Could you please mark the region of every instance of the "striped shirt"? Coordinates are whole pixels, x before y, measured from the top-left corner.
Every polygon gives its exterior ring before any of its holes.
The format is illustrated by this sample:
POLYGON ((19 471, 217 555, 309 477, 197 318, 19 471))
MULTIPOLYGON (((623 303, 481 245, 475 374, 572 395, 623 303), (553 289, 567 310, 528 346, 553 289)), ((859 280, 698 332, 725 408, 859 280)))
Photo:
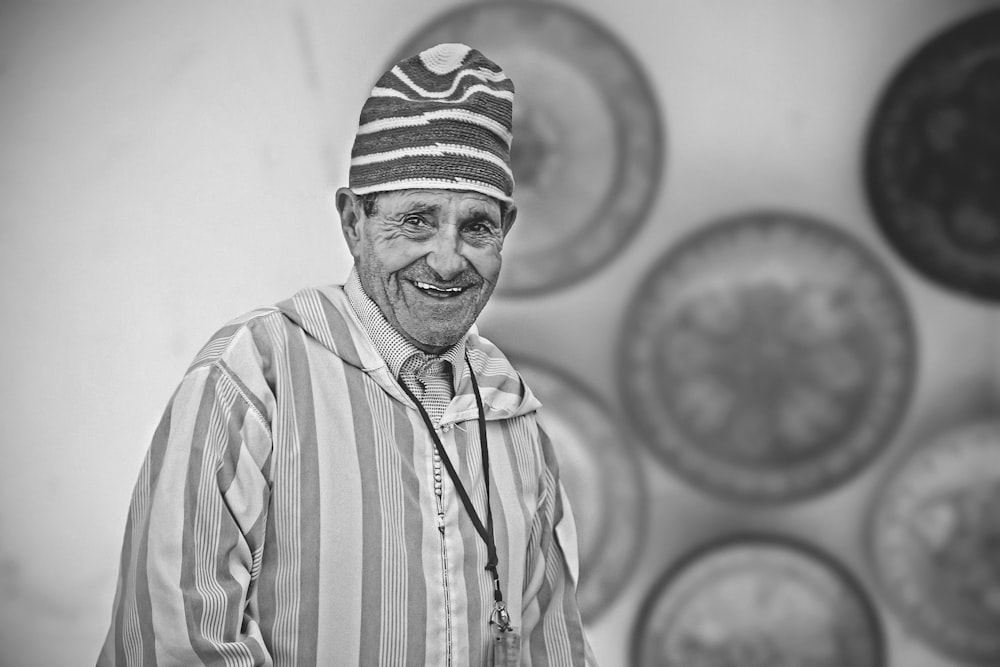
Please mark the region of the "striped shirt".
MULTIPOLYGON (((110 628, 98 665, 486 665, 493 582, 486 569, 486 548, 445 476, 439 518, 433 483, 433 442, 416 409, 391 374, 339 286, 303 290, 280 305, 251 312, 219 330, 196 357, 166 409, 139 474, 128 516, 110 628)), ((551 442, 536 422, 537 401, 495 346, 472 330, 465 346, 483 396, 490 453, 490 486, 501 581, 512 619, 522 638, 522 666, 593 664, 575 600, 576 548, 572 518, 562 489, 551 442)), ((456 379, 456 392, 440 420, 437 431, 480 515, 485 516, 485 494, 475 402, 467 369, 456 379)))

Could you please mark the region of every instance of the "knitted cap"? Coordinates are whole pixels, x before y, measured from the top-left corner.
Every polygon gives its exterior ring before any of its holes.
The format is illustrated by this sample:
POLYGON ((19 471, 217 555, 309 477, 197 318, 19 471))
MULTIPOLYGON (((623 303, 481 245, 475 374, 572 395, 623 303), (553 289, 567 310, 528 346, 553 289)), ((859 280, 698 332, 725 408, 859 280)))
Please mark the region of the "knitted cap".
POLYGON ((507 202, 511 201, 514 184, 510 163, 510 154, 514 85, 499 67, 476 50, 462 44, 440 44, 402 61, 380 77, 363 107, 352 152, 349 185, 357 194, 402 189, 438 189, 475 191, 507 202))

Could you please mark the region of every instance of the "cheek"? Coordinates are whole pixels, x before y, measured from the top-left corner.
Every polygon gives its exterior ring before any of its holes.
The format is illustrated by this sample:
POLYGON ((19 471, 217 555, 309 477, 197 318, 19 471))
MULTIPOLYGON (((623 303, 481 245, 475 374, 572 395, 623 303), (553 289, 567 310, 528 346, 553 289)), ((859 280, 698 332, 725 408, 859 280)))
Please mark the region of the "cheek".
POLYGON ((499 245, 486 248, 478 248, 470 252, 466 253, 466 258, 479 274, 484 278, 491 282, 495 282, 500 272, 502 261, 500 249, 499 245))
POLYGON ((367 260, 372 266, 378 266, 381 274, 389 274, 397 272, 415 262, 423 254, 418 243, 397 237, 391 238, 374 237, 369 239, 366 245, 366 250, 368 255, 367 260))

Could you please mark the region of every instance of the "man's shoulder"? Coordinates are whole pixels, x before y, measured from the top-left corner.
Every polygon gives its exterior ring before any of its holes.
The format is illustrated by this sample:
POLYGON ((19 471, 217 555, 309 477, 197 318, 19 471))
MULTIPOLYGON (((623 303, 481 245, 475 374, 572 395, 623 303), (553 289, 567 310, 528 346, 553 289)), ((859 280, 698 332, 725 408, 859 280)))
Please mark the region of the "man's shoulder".
POLYGON ((465 342, 467 352, 477 358, 482 359, 484 363, 490 362, 496 364, 510 367, 510 363, 506 356, 498 345, 478 331, 478 327, 474 325, 467 334, 465 342))
POLYGON ((257 323, 268 318, 275 318, 280 317, 280 311, 274 306, 255 308, 232 319, 216 330, 209 338, 191 362, 188 373, 196 369, 214 364, 231 349, 237 340, 257 323))
POLYGON ((215 331, 197 354, 189 367, 189 371, 215 363, 228 355, 236 354, 241 343, 246 343, 258 353, 277 346, 284 347, 290 333, 301 331, 310 336, 320 338, 329 346, 336 347, 336 339, 350 334, 344 332, 348 327, 346 315, 343 310, 344 297, 341 285, 328 285, 303 288, 290 297, 275 304, 256 308, 243 313, 227 322, 215 331))
POLYGON ((477 329, 473 327, 466 340, 466 349, 470 363, 475 373, 483 394, 484 402, 492 408, 498 418, 506 418, 528 414, 540 407, 540 403, 502 350, 489 339, 479 334, 477 329))

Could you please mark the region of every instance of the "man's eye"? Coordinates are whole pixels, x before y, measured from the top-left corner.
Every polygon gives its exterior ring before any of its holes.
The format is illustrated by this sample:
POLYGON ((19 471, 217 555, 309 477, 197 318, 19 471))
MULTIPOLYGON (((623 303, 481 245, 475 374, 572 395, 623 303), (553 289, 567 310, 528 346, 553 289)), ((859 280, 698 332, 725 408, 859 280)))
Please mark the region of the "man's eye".
POLYGON ((408 215, 403 218, 402 221, 403 224, 410 227, 422 227, 427 225, 427 223, 422 217, 415 215, 408 215))
POLYGON ((466 228, 466 230, 472 233, 477 234, 491 234, 494 230, 493 226, 483 222, 476 222, 469 224, 466 228))

